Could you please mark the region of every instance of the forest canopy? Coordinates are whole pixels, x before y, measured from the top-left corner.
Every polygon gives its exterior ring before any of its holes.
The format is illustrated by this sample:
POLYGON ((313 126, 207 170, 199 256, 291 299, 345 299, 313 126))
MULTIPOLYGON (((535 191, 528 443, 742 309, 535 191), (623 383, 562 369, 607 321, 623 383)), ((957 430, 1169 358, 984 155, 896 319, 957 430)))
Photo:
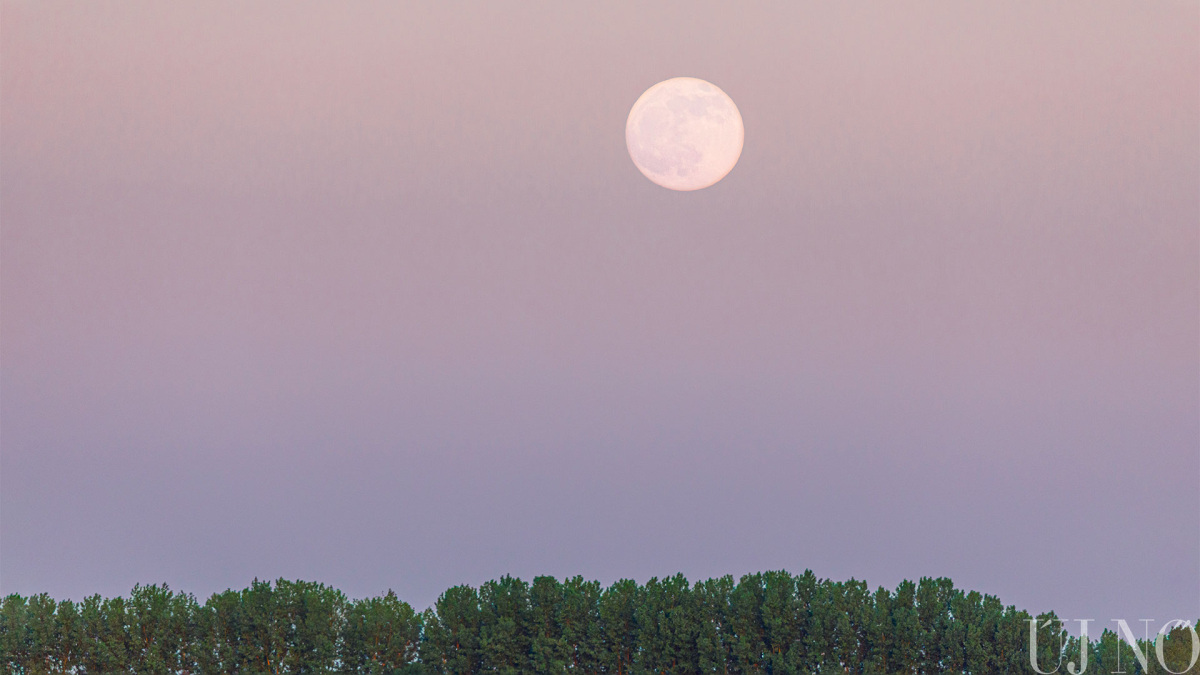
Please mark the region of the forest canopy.
MULTIPOLYGON (((0 615, 0 660, 7 673, 405 673, 469 674, 474 673, 725 673, 962 673, 981 674, 1030 673, 1030 619, 1037 619, 1039 665, 1046 673, 1080 660, 1081 641, 1070 636, 1052 612, 1034 617, 989 595, 957 589, 948 578, 903 581, 895 590, 871 589, 863 582, 819 579, 810 571, 798 575, 777 571, 746 575, 736 582, 730 575, 691 584, 681 574, 640 584, 626 579, 603 588, 600 582, 539 576, 529 583, 509 575, 475 587, 464 585, 448 589, 431 608, 419 613, 393 593, 355 600, 324 584, 302 581, 255 581, 247 588, 216 593, 205 602, 162 585, 136 586, 127 597, 56 601, 45 594, 4 597, 0 615)), ((1130 646, 1107 630, 1088 644, 1088 672, 1163 673, 1152 642, 1130 646)), ((1192 657, 1192 633, 1179 626, 1163 642, 1166 665, 1181 673, 1192 657)))

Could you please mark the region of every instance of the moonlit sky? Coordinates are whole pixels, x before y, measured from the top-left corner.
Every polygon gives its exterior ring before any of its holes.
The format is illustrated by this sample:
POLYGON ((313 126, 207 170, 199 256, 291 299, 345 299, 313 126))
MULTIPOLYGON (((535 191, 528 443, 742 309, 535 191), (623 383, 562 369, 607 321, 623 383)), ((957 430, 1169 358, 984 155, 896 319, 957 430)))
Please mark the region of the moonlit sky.
POLYGON ((135 583, 165 582, 199 596, 277 576, 323 581, 359 598, 392 589, 421 609, 447 587, 512 574, 640 580, 681 572, 693 579, 781 568, 894 588, 901 579, 940 575, 1023 608, 1097 620, 1200 618, 1200 7, 1193 2, 1051 4, 549 3, 5 3, 0 30, 0 592, 125 595, 135 583), (651 184, 628 158, 623 131, 630 106, 649 85, 681 74, 708 79, 732 96, 745 120, 746 147, 733 173, 708 190, 679 194, 651 184))

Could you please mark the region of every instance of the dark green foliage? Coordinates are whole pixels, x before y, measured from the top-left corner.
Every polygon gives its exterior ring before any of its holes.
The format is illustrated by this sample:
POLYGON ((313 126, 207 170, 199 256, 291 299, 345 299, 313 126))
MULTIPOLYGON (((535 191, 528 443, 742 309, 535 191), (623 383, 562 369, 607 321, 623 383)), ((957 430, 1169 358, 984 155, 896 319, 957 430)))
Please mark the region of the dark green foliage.
POLYGON ((699 668, 697 645, 699 625, 694 596, 686 579, 681 574, 662 580, 652 578, 644 587, 640 605, 634 612, 639 647, 634 662, 633 673, 696 673, 699 668))
POLYGON ((348 607, 340 654, 341 672, 374 675, 390 674, 401 670, 416 660, 421 632, 421 619, 408 604, 399 600, 390 589, 382 598, 367 598, 353 603, 348 607))
POLYGON ((449 589, 438 599, 434 609, 427 610, 424 615, 425 635, 420 650, 420 661, 436 673, 459 675, 482 672, 482 658, 480 640, 482 620, 479 593, 469 586, 456 586, 449 589))
POLYGON ((120 597, 103 599, 98 594, 84 599, 80 612, 82 629, 81 666, 85 673, 130 672, 132 648, 124 599, 120 597))
POLYGON ((561 614, 564 607, 563 587, 554 577, 540 576, 535 578, 529 592, 531 638, 529 672, 542 674, 566 672, 568 665, 573 663, 573 646, 564 635, 561 614))
POLYGON ((698 671, 704 673, 727 673, 733 668, 733 632, 730 621, 730 599, 735 586, 732 577, 726 576, 716 579, 712 579, 696 584, 693 590, 698 614, 699 631, 696 640, 696 650, 698 671))
MULTIPOLYGON (((992 597, 956 589, 948 579, 925 579, 871 591, 864 582, 819 580, 810 570, 800 576, 774 571, 734 578, 727 576, 691 585, 681 574, 641 585, 625 579, 603 589, 598 582, 537 576, 531 584, 508 575, 475 588, 460 585, 446 591, 433 607, 420 615, 393 594, 353 601, 323 584, 299 581, 254 582, 246 589, 214 594, 204 605, 163 585, 136 586, 128 598, 89 597, 78 603, 12 594, 0 601, 0 663, 9 674, 92 673, 362 673, 371 675, 496 674, 745 674, 778 675, 824 673, 875 675, 943 673, 988 674, 1029 673, 1030 616, 992 597)), ((1089 673, 1144 673, 1162 674, 1154 642, 1124 643, 1109 629, 1091 643, 1070 637, 1054 613, 1036 617, 1039 667, 1064 673, 1087 652, 1089 673)), ((1179 672, 1191 661, 1192 628, 1180 626, 1162 639, 1163 655, 1172 671, 1179 672)))
POLYGON ((212 659, 210 666, 227 673, 307 673, 334 672, 338 664, 338 645, 343 635, 347 601, 341 592, 318 583, 280 580, 273 584, 255 580, 250 587, 240 592, 228 591, 214 595, 205 606, 207 615, 205 624, 211 626, 210 645, 205 656, 212 659))
POLYGON ((627 675, 632 672, 634 660, 638 649, 635 615, 641 599, 642 590, 633 580, 619 580, 601 594, 598 610, 600 621, 600 656, 601 672, 619 675, 627 675))
MULTIPOLYGON (((555 612, 560 637, 563 647, 563 665, 572 671, 594 673, 603 672, 603 634, 599 611, 602 592, 600 584, 595 581, 585 581, 580 575, 564 581, 560 588, 561 601, 555 612)), ((543 615, 549 615, 549 609, 541 604, 542 600, 535 596, 536 610, 543 615)), ((536 591, 539 579, 543 585, 556 582, 551 577, 540 577, 534 581, 536 591)))
POLYGON ((168 586, 134 586, 126 611, 131 672, 148 675, 167 672, 193 671, 197 669, 196 655, 191 647, 198 635, 197 624, 200 609, 193 597, 182 593, 172 594, 168 586))
POLYGON ((1151 657, 1152 668, 1150 672, 1159 675, 1168 672, 1181 673, 1185 672, 1191 675, 1200 675, 1200 658, 1188 669, 1193 653, 1193 633, 1196 623, 1190 631, 1188 627, 1178 627, 1168 633, 1163 640, 1163 655, 1165 663, 1169 670, 1165 670, 1160 666, 1156 655, 1151 657))
POLYGON ((524 582, 506 575, 499 580, 483 583, 479 592, 481 610, 480 615, 479 643, 482 672, 512 675, 531 671, 532 627, 528 585, 524 582))
POLYGON ((15 672, 28 671, 32 665, 31 650, 33 639, 28 613, 27 600, 22 596, 14 594, 4 598, 0 610, 0 654, 4 657, 0 661, 4 666, 6 671, 15 672))
POLYGON ((913 582, 906 580, 899 585, 894 595, 890 595, 886 623, 884 627, 888 634, 887 659, 886 666, 893 672, 915 673, 920 660, 921 628, 915 602, 916 586, 913 582))

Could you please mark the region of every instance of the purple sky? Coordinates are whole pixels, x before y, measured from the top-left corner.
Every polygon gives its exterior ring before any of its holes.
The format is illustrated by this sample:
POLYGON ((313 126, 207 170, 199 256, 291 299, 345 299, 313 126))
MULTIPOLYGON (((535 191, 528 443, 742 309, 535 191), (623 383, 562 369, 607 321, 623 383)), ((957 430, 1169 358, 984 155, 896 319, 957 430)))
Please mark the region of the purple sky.
POLYGON ((1200 618, 1200 13, 1195 2, 882 6, 776 3, 217 4, 4 2, 0 24, 0 592, 117 595, 140 583, 163 582, 200 595, 276 576, 324 581, 359 597, 392 589, 420 608, 449 586, 513 574, 645 579, 682 571, 693 579, 781 568, 893 587, 902 579, 941 575, 1024 608, 1099 619, 1200 618), (627 157, 623 130, 630 105, 651 84, 680 74, 712 80, 737 102, 746 126, 746 147, 733 173, 709 190, 676 194, 649 183, 627 157))

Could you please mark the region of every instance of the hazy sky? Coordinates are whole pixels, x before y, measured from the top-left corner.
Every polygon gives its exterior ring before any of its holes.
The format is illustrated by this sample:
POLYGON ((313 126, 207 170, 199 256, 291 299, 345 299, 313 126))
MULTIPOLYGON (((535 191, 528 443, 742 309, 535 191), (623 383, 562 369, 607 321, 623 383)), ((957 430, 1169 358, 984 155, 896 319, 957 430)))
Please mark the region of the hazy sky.
POLYGON ((135 583, 163 582, 200 595, 277 576, 323 581, 358 597, 392 589, 421 609, 448 586, 511 575, 580 575, 605 581, 685 573, 692 579, 781 568, 893 588, 901 579, 938 575, 1028 609, 1074 618, 1200 618, 1200 5, 1194 2, 1016 4, 584 3, 5 3, 0 18, 0 592, 125 595, 135 583), (649 183, 628 158, 623 130, 630 106, 653 83, 685 74, 717 83, 740 107, 746 147, 734 172, 709 190, 678 194, 649 183))

